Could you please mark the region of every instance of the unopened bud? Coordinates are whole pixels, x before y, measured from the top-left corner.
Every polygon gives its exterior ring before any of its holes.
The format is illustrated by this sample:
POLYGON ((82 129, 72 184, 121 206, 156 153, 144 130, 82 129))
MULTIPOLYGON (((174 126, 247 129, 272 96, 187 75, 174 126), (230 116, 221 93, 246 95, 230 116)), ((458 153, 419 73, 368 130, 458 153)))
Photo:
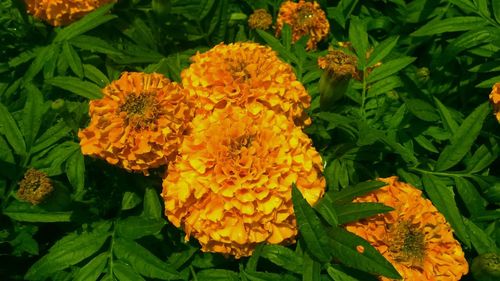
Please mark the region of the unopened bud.
POLYGON ((54 101, 53 101, 51 105, 51 108, 54 110, 58 110, 62 108, 65 104, 65 101, 62 99, 58 99, 54 101))
POLYGON ((495 281, 500 280, 500 256, 496 253, 488 253, 477 256, 473 259, 471 267, 471 272, 475 280, 480 281, 495 281))
POLYGON ((430 77, 430 70, 426 67, 421 67, 423 68, 418 68, 416 74, 418 81, 424 83, 428 81, 430 77))
POLYGON ((27 201, 34 205, 41 203, 53 190, 53 186, 51 181, 49 177, 45 173, 35 169, 31 168, 25 174, 23 180, 19 184, 19 189, 16 195, 22 200, 27 201))

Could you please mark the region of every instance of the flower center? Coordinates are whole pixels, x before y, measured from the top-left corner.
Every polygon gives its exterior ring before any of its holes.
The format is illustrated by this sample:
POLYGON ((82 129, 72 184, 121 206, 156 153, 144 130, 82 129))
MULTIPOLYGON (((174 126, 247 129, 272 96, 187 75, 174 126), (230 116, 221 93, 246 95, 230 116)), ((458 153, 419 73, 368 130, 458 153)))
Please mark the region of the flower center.
POLYGON ((388 239, 389 249, 395 261, 408 264, 414 266, 421 267, 425 256, 425 234, 415 226, 407 222, 404 222, 391 226, 388 231, 389 235, 388 239))
POLYGON ((250 135, 242 135, 244 136, 240 136, 232 140, 231 141, 229 145, 230 150, 231 154, 235 155, 239 154, 241 150, 243 147, 248 148, 250 147, 252 142, 254 138, 254 136, 250 135))
POLYGON ((120 107, 120 112, 127 112, 126 121, 132 126, 139 129, 147 127, 153 123, 156 119, 159 113, 159 109, 155 101, 155 94, 148 94, 142 93, 139 95, 129 94, 126 98, 124 103, 120 107))

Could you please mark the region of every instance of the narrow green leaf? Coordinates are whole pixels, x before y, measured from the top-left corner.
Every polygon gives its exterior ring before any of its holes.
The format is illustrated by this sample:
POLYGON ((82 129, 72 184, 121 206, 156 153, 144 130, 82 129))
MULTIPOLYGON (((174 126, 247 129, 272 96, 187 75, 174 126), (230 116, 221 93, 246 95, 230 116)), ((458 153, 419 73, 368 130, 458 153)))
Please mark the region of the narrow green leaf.
POLYGON ((146 188, 144 198, 144 205, 142 215, 149 218, 153 218, 158 219, 163 218, 163 209, 159 200, 157 192, 154 188, 148 187, 150 188, 146 188))
POLYGON ((482 229, 474 223, 466 218, 463 218, 465 226, 466 226, 470 235, 472 245, 479 255, 486 253, 496 252, 500 251, 496 245, 495 241, 482 229))
POLYGON ((466 162, 467 168, 466 170, 472 173, 478 173, 483 170, 487 168, 499 157, 500 151, 500 146, 496 143, 493 147, 489 148, 482 144, 466 162))
POLYGON ((37 157, 34 157, 31 164, 36 167, 41 171, 45 172, 49 176, 54 176, 62 174, 64 172, 62 168, 63 163, 73 154, 80 149, 79 144, 71 141, 67 141, 56 146, 49 151, 47 155, 37 155, 37 157))
POLYGON ((241 280, 238 273, 230 270, 222 269, 206 269, 196 273, 196 277, 198 281, 237 281, 241 280))
POLYGON ((448 32, 465 31, 473 29, 482 26, 486 25, 487 23, 484 19, 480 17, 470 16, 464 16, 462 17, 454 17, 448 18, 441 20, 434 20, 429 22, 414 32, 409 35, 414 36, 428 36, 448 32))
POLYGON ((333 201, 334 204, 349 203, 355 198, 376 190, 382 187, 387 185, 386 183, 378 181, 368 181, 359 183, 351 187, 345 188, 338 192, 330 191, 328 193, 333 201))
POLYGON ((385 205, 380 203, 347 203, 340 205, 335 205, 334 207, 338 217, 339 224, 343 224, 355 221, 372 216, 382 213, 388 212, 394 209, 385 205))
POLYGON ((407 99, 405 102, 408 110, 415 116, 420 119, 424 121, 430 122, 434 122, 440 119, 434 107, 428 103, 420 99, 417 99, 413 98, 411 99, 407 99))
POLYGON ((46 109, 43 98, 42 93, 33 85, 30 83, 25 85, 26 93, 26 97, 27 95, 25 106, 23 110, 23 124, 22 129, 27 149, 29 151, 37 135, 42 122, 42 117, 46 109))
POLYGON ((339 261, 347 266, 362 270, 368 272, 385 276, 389 278, 400 279, 401 277, 395 268, 372 246, 365 240, 339 227, 332 227, 329 232, 330 244, 330 250, 334 258, 338 259, 339 261), (362 246, 364 250, 362 254, 357 251, 358 246, 362 246))
POLYGON ((103 252, 91 260, 84 266, 78 270, 72 280, 79 281, 98 280, 99 276, 102 274, 104 269, 107 264, 107 262, 109 255, 107 252, 103 252))
POLYGON ((425 149, 431 152, 435 153, 439 153, 439 151, 430 140, 429 140, 422 134, 419 135, 414 137, 414 140, 421 146, 425 149))
POLYGON ((69 157, 66 163, 65 168, 68 180, 73 187, 76 198, 80 198, 84 194, 85 176, 85 166, 84 159, 83 155, 80 150, 77 150, 69 157))
POLYGON ((499 22, 500 24, 500 2, 498 1, 492 0, 491 2, 493 13, 494 16, 498 24, 499 22))
POLYGON ((59 42, 71 39, 77 36, 95 28, 117 17, 113 15, 106 15, 110 9, 114 6, 114 3, 104 5, 83 17, 83 18, 69 25, 58 32, 53 42, 59 42))
POLYGON ((85 78, 89 79, 97 85, 102 88, 109 84, 110 82, 107 76, 100 71, 99 69, 94 66, 90 64, 84 64, 83 66, 84 74, 85 78))
POLYGON ((64 122, 59 122, 45 131, 36 141, 34 145, 31 150, 32 154, 40 151, 45 149, 49 147, 61 139, 66 136, 71 132, 71 128, 67 127, 64 122))
POLYGON ((71 92, 73 93, 89 99, 98 99, 102 97, 101 89, 93 83, 87 81, 83 81, 77 78, 68 76, 58 76, 45 81, 49 84, 71 92))
POLYGON ((147 218, 140 216, 132 216, 118 221, 116 225, 116 232, 119 236, 131 239, 137 239, 149 235, 154 235, 160 232, 163 227, 166 223, 164 219, 157 219, 147 218))
POLYGON ((300 191, 294 185, 292 191, 292 199, 294 207, 294 210, 297 221, 298 228, 311 255, 318 259, 320 261, 325 262, 330 259, 328 252, 326 252, 328 242, 326 233, 319 219, 312 208, 303 197, 300 191))
POLYGON ((434 97, 434 101, 437 106, 437 108, 441 117, 441 119, 447 130, 448 130, 453 134, 456 132, 459 126, 458 126, 457 122, 453 119, 451 114, 448 108, 443 104, 442 104, 440 100, 434 97))
POLYGON ((367 83, 373 83, 377 81, 390 76, 398 72, 406 67, 417 59, 414 57, 402 57, 390 61, 383 64, 379 67, 375 68, 368 76, 367 83))
POLYGON ((372 66, 379 62, 380 62, 393 50, 396 45, 398 40, 399 40, 399 36, 394 36, 386 39, 378 45, 376 46, 368 59, 367 66, 368 67, 372 66))
POLYGON ((69 43, 78 48, 92 52, 96 52, 111 55, 121 55, 122 53, 106 41, 100 38, 92 36, 86 35, 80 35, 69 40, 69 43))
POLYGON ((333 280, 338 281, 357 281, 359 280, 331 266, 328 266, 327 268, 327 272, 328 274, 333 280))
POLYGON ((366 65, 366 53, 368 49, 368 36, 365 23, 356 16, 352 16, 350 21, 349 28, 349 39, 352 45, 356 52, 358 59, 359 64, 359 68, 363 69, 366 65))
POLYGON ((451 144, 447 145, 439 157, 435 167, 435 171, 444 171, 458 164, 462 159, 470 150, 482 127, 482 125, 485 119, 490 113, 488 103, 484 103, 476 108, 464 121, 459 127, 451 140, 451 144))
POLYGON ((140 204, 142 200, 136 193, 128 191, 125 191, 123 197, 121 206, 122 210, 128 210, 133 208, 140 204))
POLYGON ((61 211, 53 212, 55 211, 49 212, 37 206, 34 206, 27 203, 23 203, 16 201, 3 210, 3 214, 9 217, 14 220, 28 222, 69 222, 72 214, 72 212, 59 212, 61 211))
POLYGON ((368 97, 375 97, 382 94, 386 94, 390 91, 396 88, 400 87, 404 85, 403 81, 397 76, 390 76, 386 78, 378 81, 374 83, 369 87, 368 92, 368 97))
POLYGON ((64 42, 62 45, 62 52, 68 64, 71 69, 78 77, 83 78, 83 68, 81 60, 78 54, 74 49, 68 42, 64 42))
POLYGON ((284 47, 274 36, 265 31, 257 29, 256 31, 272 49, 276 51, 282 58, 289 62, 297 63, 298 62, 298 58, 284 47))
POLYGON ((123 262, 118 260, 119 261, 114 261, 113 266, 113 273, 118 280, 123 281, 145 281, 145 279, 140 276, 131 266, 123 262))
POLYGON ((297 253, 286 247, 279 245, 265 245, 262 249, 261 256, 266 259, 279 266, 287 270, 298 274, 302 274, 304 264, 302 257, 297 255, 297 253))
POLYGON ((312 258, 311 257, 307 252, 304 252, 303 255, 304 264, 303 268, 302 281, 320 281, 321 279, 321 264, 312 258))
POLYGON ((480 88, 487 88, 491 89, 493 85, 499 81, 500 79, 500 75, 499 75, 488 79, 481 82, 476 85, 475 86, 475 87, 480 88))
POLYGON ((26 155, 26 147, 24 139, 20 130, 8 109, 0 102, 0 134, 2 134, 13 149, 18 155, 26 155))
POLYGON ((319 212, 325 221, 326 221, 332 226, 336 226, 339 224, 336 212, 334 208, 334 201, 333 201, 328 193, 327 193, 315 204, 314 209, 319 212))
POLYGON ((1 134, 0 137, 0 160, 7 162, 5 163, 15 164, 15 160, 14 155, 10 147, 1 134))
POLYGON ((437 177, 432 175, 424 174, 422 180, 423 180, 424 188, 429 197, 438 210, 442 213, 453 228, 455 232, 462 242, 469 247, 471 242, 466 228, 463 222, 462 217, 455 201, 453 189, 451 187, 447 186, 437 177))
POLYGON ((32 80, 43 68, 50 58, 54 56, 54 54, 58 53, 59 51, 59 46, 54 44, 52 44, 40 49, 40 50, 28 69, 26 71, 23 77, 24 81, 28 82, 32 80))
POLYGON ((116 238, 114 244, 113 251, 117 257, 126 261, 131 264, 135 271, 146 277, 157 278, 163 280, 169 280, 178 278, 178 272, 171 266, 163 262, 146 249, 137 243, 132 241, 121 238, 116 238))

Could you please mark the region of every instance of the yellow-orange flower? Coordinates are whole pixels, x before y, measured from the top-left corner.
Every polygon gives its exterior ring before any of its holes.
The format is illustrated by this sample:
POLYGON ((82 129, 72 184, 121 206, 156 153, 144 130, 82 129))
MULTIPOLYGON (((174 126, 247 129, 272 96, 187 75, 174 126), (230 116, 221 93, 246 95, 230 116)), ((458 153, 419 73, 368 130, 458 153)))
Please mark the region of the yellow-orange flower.
POLYGON ((47 22, 51 25, 56 26, 66 25, 75 21, 96 9, 105 4, 113 2, 116 0, 25 0, 28 12, 37 18, 47 22))
MULTIPOLYGON (((347 229, 367 240, 372 245, 389 261, 394 265, 404 280, 434 280, 453 281, 458 280, 468 272, 468 265, 459 242, 454 239, 451 228, 443 216, 433 205, 431 201, 423 198, 421 191, 407 183, 399 182, 397 177, 378 179, 388 184, 388 185, 363 197, 357 198, 355 202, 378 202, 394 208, 393 211, 346 225, 347 229)), ((379 280, 392 280, 381 276, 379 280)))
POLYGON ((500 122, 500 83, 497 83, 493 86, 492 91, 489 96, 491 104, 493 105, 493 108, 496 119, 500 122))
POLYGON ((272 16, 264 9, 256 9, 249 17, 248 22, 248 26, 252 29, 260 29, 265 30, 269 28, 272 24, 272 16))
POLYGON ((31 168, 25 173, 23 180, 19 183, 19 187, 17 195, 21 200, 27 201, 34 205, 37 205, 44 201, 47 197, 54 189, 51 181, 49 177, 45 173, 35 169, 31 168))
POLYGON ((118 80, 114 81, 103 89, 103 98, 90 101, 89 114, 91 118, 89 126, 79 132, 80 143, 83 154, 96 156, 104 159, 111 164, 116 164, 130 171, 143 171, 146 175, 148 169, 167 164, 170 160, 174 159, 186 129, 194 113, 188 94, 176 83, 171 81, 160 74, 148 74, 136 72, 124 72, 118 80))
POLYGON ((347 79, 354 78, 360 81, 360 76, 359 72, 357 68, 357 57, 348 54, 341 50, 334 49, 330 47, 327 55, 318 58, 318 66, 329 73, 329 76, 334 76, 340 78, 346 77, 347 79))
POLYGON ((266 109, 255 112, 237 107, 227 107, 215 111, 206 117, 199 115, 193 119, 193 131, 187 136, 181 146, 177 160, 169 165, 168 175, 164 178, 162 196, 165 201, 165 213, 173 224, 184 229, 187 239, 192 235, 200 242, 203 251, 215 252, 232 255, 238 257, 251 255, 255 246, 259 243, 294 243, 297 232, 291 197, 291 186, 294 182, 310 204, 314 204, 324 193, 325 186, 320 155, 312 146, 311 140, 297 127, 283 115, 266 109))
POLYGON ((282 4, 279 11, 276 27, 276 35, 280 34, 284 24, 290 25, 292 32, 292 41, 295 42, 305 35, 309 35, 309 39, 307 43, 307 49, 309 50, 316 49, 316 44, 328 35, 330 28, 329 23, 324 12, 316 1, 311 2, 307 2, 301 0, 297 3, 288 0, 282 4))
POLYGON ((311 123, 304 109, 309 108, 311 98, 301 83, 297 79, 290 65, 280 60, 271 48, 254 43, 240 43, 226 45, 222 43, 202 54, 198 53, 190 59, 194 62, 186 69, 182 71, 182 82, 184 87, 194 93, 198 102, 198 114, 204 114, 212 112, 216 108, 222 108, 229 105, 245 107, 251 103, 255 109, 265 107, 278 113, 282 113, 300 125, 307 125, 311 123))

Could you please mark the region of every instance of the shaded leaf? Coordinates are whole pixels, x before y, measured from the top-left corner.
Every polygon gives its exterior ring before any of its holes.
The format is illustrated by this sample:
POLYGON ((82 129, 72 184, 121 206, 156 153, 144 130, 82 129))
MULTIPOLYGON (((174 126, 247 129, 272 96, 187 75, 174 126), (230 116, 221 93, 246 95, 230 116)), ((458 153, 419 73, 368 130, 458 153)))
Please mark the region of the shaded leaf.
POLYGON ((413 36, 426 36, 444 33, 449 32, 464 31, 473 29, 486 24, 486 22, 483 18, 472 16, 465 16, 461 17, 456 17, 448 18, 440 20, 434 20, 429 22, 425 25, 421 27, 409 35, 413 36))
POLYGON ((132 216, 118 221, 116 225, 116 233, 121 236, 131 239, 137 239, 141 237, 149 235, 153 235, 159 233, 163 227, 166 223, 164 219, 157 219, 147 218, 140 216, 132 216))
POLYGON ((8 109, 0 102, 0 133, 2 134, 13 149, 18 155, 26 155, 26 147, 24 139, 20 130, 8 109))
POLYGON ((26 102, 25 106, 23 110, 23 125, 22 129, 27 149, 29 151, 37 135, 41 125, 42 121, 42 117, 46 109, 43 98, 42 94, 36 87, 31 84, 25 85, 26 93, 26 102))
POLYGON ((304 263, 303 259, 290 249, 280 245, 266 245, 262 248, 261 255, 262 257, 267 259, 277 265, 289 271, 296 273, 301 274, 303 270, 304 263))
POLYGON ((89 261, 86 265, 79 269, 73 277, 73 280, 77 281, 98 280, 98 277, 102 274, 107 262, 109 255, 107 252, 103 252, 89 261))
POLYGON ((64 76, 58 76, 45 81, 49 84, 71 92, 73 93, 89 99, 98 99, 102 97, 101 89, 93 83, 86 81, 84 81, 74 77, 64 76))

